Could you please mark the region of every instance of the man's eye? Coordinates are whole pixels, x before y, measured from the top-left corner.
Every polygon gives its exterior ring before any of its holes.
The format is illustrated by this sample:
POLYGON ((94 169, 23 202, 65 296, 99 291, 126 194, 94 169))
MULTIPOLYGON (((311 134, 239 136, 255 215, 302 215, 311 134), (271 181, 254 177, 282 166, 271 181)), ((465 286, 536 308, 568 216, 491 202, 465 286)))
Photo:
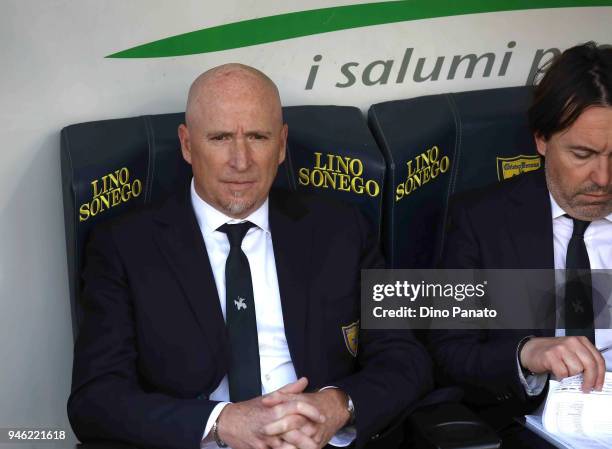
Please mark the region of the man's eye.
POLYGON ((230 137, 228 135, 222 134, 220 135, 215 135, 210 137, 211 140, 216 141, 221 141, 226 140, 230 137))
POLYGON ((258 134, 253 134, 249 136, 251 140, 265 140, 268 138, 264 135, 258 134))
POLYGON ((575 150, 571 152, 574 154, 573 155, 578 159, 586 159, 590 157, 592 153, 588 151, 575 150))

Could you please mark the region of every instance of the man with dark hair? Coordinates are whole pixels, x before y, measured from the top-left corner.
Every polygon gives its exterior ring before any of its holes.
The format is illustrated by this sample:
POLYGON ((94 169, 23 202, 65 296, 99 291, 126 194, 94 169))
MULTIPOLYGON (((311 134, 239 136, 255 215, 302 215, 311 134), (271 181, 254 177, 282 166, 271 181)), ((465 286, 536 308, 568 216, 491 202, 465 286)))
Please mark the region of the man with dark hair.
MULTIPOLYGON (((545 170, 524 174, 485 190, 465 195, 456 201, 451 209, 442 266, 447 268, 534 269, 592 270, 612 268, 612 48, 588 43, 567 50, 550 64, 544 76, 535 88, 533 104, 529 111, 529 119, 539 154, 544 157, 545 170)), ((500 430, 511 422, 510 418, 528 412, 542 400, 549 374, 560 378, 583 373, 583 391, 602 388, 606 366, 612 368, 612 359, 603 357, 597 348, 612 344, 612 330, 594 329, 592 303, 587 300, 582 304, 586 310, 579 316, 566 310, 564 322, 557 322, 558 330, 529 333, 520 331, 456 331, 432 332, 430 344, 439 379, 444 383, 459 383, 466 389, 466 399, 487 412, 483 415, 500 430)), ((563 272, 558 270, 554 283, 564 285, 563 272)), ((590 286, 579 284, 580 292, 590 295, 590 286)), ((574 291, 568 282, 565 287, 567 296, 574 291)), ((564 297, 556 299, 558 304, 564 304, 564 297)))
POLYGON ((360 269, 384 266, 376 242, 364 219, 354 207, 296 193, 270 191, 279 164, 284 160, 288 128, 283 122, 279 91, 268 77, 254 68, 232 63, 210 70, 197 78, 189 91, 185 124, 179 127, 182 154, 193 170, 192 185, 163 204, 131 214, 95 232, 88 247, 84 281, 84 318, 75 347, 72 391, 68 404, 69 419, 79 440, 120 440, 145 448, 195 449, 202 447, 316 449, 326 445, 362 447, 374 440, 385 447, 395 447, 383 435, 431 384, 430 362, 425 351, 409 333, 359 330, 360 269))

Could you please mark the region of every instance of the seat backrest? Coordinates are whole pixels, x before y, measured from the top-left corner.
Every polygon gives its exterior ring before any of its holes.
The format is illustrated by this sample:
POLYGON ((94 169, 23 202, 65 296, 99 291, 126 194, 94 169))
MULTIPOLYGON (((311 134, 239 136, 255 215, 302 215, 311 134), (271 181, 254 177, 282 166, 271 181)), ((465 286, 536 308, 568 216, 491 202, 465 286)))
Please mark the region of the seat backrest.
POLYGON ((289 124, 289 137, 288 141, 291 170, 294 176, 296 189, 330 196, 339 200, 356 204, 362 212, 371 222, 380 239, 385 169, 385 161, 374 139, 360 110, 354 107, 334 106, 296 106, 284 108, 285 121, 289 124))
MULTIPOLYGON (((185 187, 191 176, 191 168, 182 158, 177 132, 178 125, 184 122, 184 113, 175 113, 82 123, 68 126, 61 131, 61 165, 70 295, 73 330, 75 336, 81 319, 81 309, 79 304, 80 278, 87 238, 91 230, 95 225, 124 213, 134 207, 162 199, 185 187)), ((273 187, 295 190, 310 190, 357 204, 372 221, 379 235, 384 171, 384 161, 359 109, 352 107, 322 106, 298 106, 284 108, 283 113, 290 128, 286 160, 279 168, 273 187), (353 176, 341 178, 346 164, 354 171, 361 167, 361 176, 376 180, 378 188, 375 195, 352 192, 350 188, 353 176), (314 161, 319 157, 321 167, 329 154, 337 155, 342 161, 334 160, 334 170, 315 169, 322 173, 312 175, 314 161), (305 170, 310 170, 309 177, 305 177, 305 170), (330 180, 336 178, 334 187, 330 180), (320 176, 326 183, 319 183, 320 176)))
POLYGON ((542 163, 536 151, 534 140, 528 128, 526 112, 531 99, 531 87, 516 87, 428 96, 405 100, 385 102, 373 105, 369 111, 369 123, 386 161, 387 169, 382 240, 389 266, 395 268, 432 268, 436 265, 443 245, 444 231, 449 200, 453 194, 484 186, 540 167, 542 163))

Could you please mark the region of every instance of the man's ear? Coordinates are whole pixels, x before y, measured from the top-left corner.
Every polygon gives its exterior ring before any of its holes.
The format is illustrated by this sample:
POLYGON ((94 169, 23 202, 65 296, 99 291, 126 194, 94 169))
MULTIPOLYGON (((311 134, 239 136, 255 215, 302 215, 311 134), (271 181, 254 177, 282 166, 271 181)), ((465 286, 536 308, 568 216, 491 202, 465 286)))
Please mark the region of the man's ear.
POLYGON ((279 165, 285 160, 286 154, 287 139, 288 133, 288 125, 285 123, 282 128, 280 138, 280 147, 278 163, 279 165))
POLYGON ((180 124, 178 128, 178 134, 181 144, 181 149, 182 155, 184 159, 187 163, 191 164, 191 151, 189 131, 185 124, 180 124))
POLYGON ((547 148, 547 140, 544 139, 541 135, 537 134, 534 137, 538 153, 542 156, 545 156, 547 148))

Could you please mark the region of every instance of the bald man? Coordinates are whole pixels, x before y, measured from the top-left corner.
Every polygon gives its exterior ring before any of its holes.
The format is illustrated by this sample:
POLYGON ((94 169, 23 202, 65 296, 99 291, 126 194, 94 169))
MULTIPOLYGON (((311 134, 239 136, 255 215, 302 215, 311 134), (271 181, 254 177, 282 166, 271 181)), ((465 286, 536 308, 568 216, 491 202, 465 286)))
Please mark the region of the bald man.
POLYGON ((72 392, 68 404, 69 419, 79 440, 121 440, 141 447, 190 448, 206 447, 312 449, 330 445, 363 447, 374 439, 382 448, 394 447, 387 435, 402 415, 430 386, 430 364, 425 352, 409 333, 360 330, 360 269, 383 267, 373 234, 358 211, 348 205, 271 189, 278 167, 284 161, 288 128, 283 122, 278 89, 266 75, 252 68, 232 63, 209 70, 196 79, 189 91, 185 124, 178 129, 183 157, 194 169, 189 187, 161 205, 129 215, 95 232, 90 240, 84 277, 84 321, 76 343, 72 392))

